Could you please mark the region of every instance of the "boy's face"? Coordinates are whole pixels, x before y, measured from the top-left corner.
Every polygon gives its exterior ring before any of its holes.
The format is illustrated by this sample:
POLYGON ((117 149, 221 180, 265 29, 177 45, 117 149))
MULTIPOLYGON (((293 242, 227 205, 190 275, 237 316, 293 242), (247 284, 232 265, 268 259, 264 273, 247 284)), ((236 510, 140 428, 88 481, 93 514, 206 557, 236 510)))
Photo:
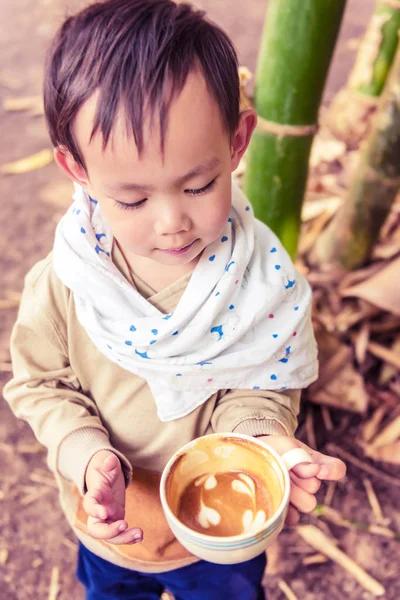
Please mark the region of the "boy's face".
POLYGON ((123 114, 119 117, 107 147, 103 151, 101 134, 89 142, 95 111, 96 97, 89 98, 77 115, 74 132, 87 166, 87 173, 76 164, 71 157, 60 150, 55 151, 57 162, 74 180, 83 185, 90 195, 98 201, 114 235, 132 266, 137 261, 149 268, 154 268, 156 263, 168 266, 194 266, 204 248, 219 237, 229 216, 231 204, 231 172, 236 169, 247 146, 256 122, 255 111, 244 111, 238 129, 232 141, 224 128, 218 106, 208 92, 203 77, 194 71, 189 77, 180 95, 174 99, 169 110, 164 149, 162 154, 157 119, 151 129, 148 118, 144 124, 144 148, 140 157, 132 135, 126 132, 123 114))

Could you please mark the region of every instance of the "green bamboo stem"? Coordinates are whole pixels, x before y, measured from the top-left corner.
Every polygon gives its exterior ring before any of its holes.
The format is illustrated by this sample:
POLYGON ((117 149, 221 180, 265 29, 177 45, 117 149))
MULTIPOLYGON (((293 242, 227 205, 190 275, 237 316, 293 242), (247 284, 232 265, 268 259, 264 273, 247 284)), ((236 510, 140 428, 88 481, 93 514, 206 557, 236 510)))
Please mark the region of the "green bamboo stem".
POLYGON ((368 260, 379 233, 400 188, 400 104, 399 100, 400 78, 400 48, 399 48, 375 118, 375 122, 360 158, 360 163, 349 190, 348 197, 318 241, 315 247, 314 258, 321 262, 337 262, 349 270, 362 265, 368 260))
POLYGON ((255 106, 261 121, 261 127, 255 131, 249 150, 244 186, 245 191, 253 205, 256 216, 267 224, 275 231, 290 254, 294 256, 297 248, 302 204, 308 170, 308 163, 313 134, 295 130, 287 130, 278 126, 315 126, 323 89, 342 18, 346 0, 271 0, 266 17, 256 76, 255 106), (268 132, 271 123, 279 125, 268 132))
POLYGON ((398 43, 398 37, 400 25, 400 2, 391 4, 378 0, 366 33, 359 49, 349 82, 350 87, 367 96, 377 97, 381 94, 394 59, 398 43))

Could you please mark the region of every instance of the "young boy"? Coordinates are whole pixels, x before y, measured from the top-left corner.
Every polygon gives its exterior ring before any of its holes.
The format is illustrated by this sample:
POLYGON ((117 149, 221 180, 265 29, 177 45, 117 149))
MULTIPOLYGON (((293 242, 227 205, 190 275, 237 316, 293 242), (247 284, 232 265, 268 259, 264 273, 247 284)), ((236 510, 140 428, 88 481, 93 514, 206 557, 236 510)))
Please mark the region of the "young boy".
MULTIPOLYGON (((261 583, 265 566, 265 555, 240 565, 222 566, 196 560, 175 540, 164 519, 158 495, 159 475, 172 453, 188 441, 211 432, 233 431, 258 436, 281 453, 302 444, 293 438, 301 390, 317 377, 316 351, 310 317, 310 290, 271 231, 254 218, 249 203, 231 179, 248 145, 257 118, 253 110, 240 111, 236 52, 226 35, 191 6, 166 0, 110 0, 92 5, 64 22, 51 48, 45 76, 45 112, 58 166, 75 182, 74 202, 57 227, 54 251, 27 274, 23 298, 11 342, 14 376, 5 389, 5 396, 17 416, 27 421, 48 451, 48 462, 58 482, 63 510, 79 540, 78 576, 87 589, 87 599, 159 598, 166 588, 179 600, 208 599, 250 600, 264 598, 261 583)), ((300 512, 312 511, 321 479, 339 479, 345 473, 343 462, 309 450, 314 462, 293 469, 289 524, 296 524, 300 512)))

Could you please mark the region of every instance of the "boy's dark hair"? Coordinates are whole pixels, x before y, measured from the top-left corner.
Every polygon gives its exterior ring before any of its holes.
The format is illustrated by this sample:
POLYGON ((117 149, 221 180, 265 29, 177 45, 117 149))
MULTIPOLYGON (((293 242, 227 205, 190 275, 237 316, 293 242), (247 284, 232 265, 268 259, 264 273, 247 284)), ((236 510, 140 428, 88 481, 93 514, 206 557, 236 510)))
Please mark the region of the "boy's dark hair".
POLYGON ((73 123, 78 111, 84 102, 98 89, 99 96, 92 137, 100 130, 103 137, 103 147, 107 146, 119 106, 123 108, 139 152, 143 150, 143 119, 145 111, 149 110, 152 117, 158 113, 161 132, 161 143, 163 147, 169 105, 176 94, 182 90, 189 72, 196 67, 200 68, 210 92, 217 102, 225 128, 231 136, 237 127, 239 118, 239 89, 238 62, 235 48, 226 34, 218 27, 204 18, 205 13, 185 3, 177 4, 171 0, 109 0, 93 4, 66 20, 58 32, 49 51, 45 69, 44 90, 45 115, 52 142, 55 147, 64 146, 79 165, 86 169, 85 162, 74 136, 73 123))

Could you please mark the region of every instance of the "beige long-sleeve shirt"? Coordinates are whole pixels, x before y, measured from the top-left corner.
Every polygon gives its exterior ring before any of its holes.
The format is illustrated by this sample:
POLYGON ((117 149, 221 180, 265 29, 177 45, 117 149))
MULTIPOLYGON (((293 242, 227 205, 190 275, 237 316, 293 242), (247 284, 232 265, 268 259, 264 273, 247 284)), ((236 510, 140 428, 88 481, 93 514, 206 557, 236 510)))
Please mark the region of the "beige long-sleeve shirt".
MULTIPOLYGON (((14 376, 4 389, 4 396, 15 414, 29 423, 38 439, 48 450, 48 463, 59 485, 62 508, 77 536, 93 553, 115 564, 144 572, 160 572, 184 566, 196 560, 175 539, 164 518, 158 492, 160 474, 171 455, 183 445, 195 438, 213 432, 233 431, 255 435, 282 434, 293 435, 296 426, 300 391, 287 391, 283 394, 260 390, 221 390, 187 416, 170 422, 161 422, 157 415, 155 403, 146 381, 117 365, 102 354, 92 342, 77 318, 73 295, 54 273, 51 255, 37 263, 27 275, 18 318, 12 333, 11 348, 14 376), (126 505, 126 518, 130 526, 142 527, 145 539, 141 544, 116 546, 91 538, 86 532, 86 516, 82 507, 82 496, 85 491, 85 474, 88 463, 95 453, 102 449, 113 450, 121 460, 127 484, 126 505)), ((190 278, 190 274, 157 293, 132 274, 116 243, 113 250, 113 260, 124 276, 150 302, 166 314, 174 311, 190 278)))

